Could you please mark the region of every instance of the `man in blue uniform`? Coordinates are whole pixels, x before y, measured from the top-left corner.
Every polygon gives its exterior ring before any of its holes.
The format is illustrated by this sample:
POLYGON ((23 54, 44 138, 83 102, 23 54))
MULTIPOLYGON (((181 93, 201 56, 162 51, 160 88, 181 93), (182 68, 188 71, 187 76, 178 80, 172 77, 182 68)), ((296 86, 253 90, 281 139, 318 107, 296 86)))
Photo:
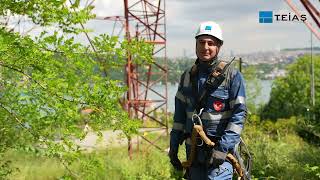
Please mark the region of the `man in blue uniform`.
POLYGON ((196 54, 198 58, 192 68, 186 70, 181 77, 177 93, 175 97, 175 108, 173 128, 170 134, 170 148, 169 155, 171 164, 178 170, 182 170, 182 166, 177 154, 179 146, 185 139, 187 158, 189 158, 191 145, 190 138, 193 126, 192 115, 199 112, 195 110, 199 101, 199 94, 204 91, 208 77, 213 73, 224 73, 226 79, 215 89, 208 89, 208 94, 205 99, 201 101, 203 110, 200 117, 206 134, 216 145, 212 148, 199 144, 197 145, 195 158, 187 172, 187 178, 192 180, 221 179, 232 179, 233 172, 233 168, 230 162, 226 160, 227 153, 233 153, 236 145, 240 142, 240 135, 243 128, 246 114, 245 95, 245 86, 243 78, 240 72, 230 67, 225 72, 221 71, 221 66, 227 63, 220 61, 217 57, 223 44, 222 31, 219 24, 210 21, 201 23, 195 36, 196 40, 196 54))

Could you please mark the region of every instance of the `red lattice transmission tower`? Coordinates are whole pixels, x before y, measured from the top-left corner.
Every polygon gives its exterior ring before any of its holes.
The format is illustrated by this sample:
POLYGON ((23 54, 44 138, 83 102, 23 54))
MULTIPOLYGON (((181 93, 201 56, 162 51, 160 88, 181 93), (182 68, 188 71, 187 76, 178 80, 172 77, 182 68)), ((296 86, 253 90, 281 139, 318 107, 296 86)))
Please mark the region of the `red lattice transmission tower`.
MULTIPOLYGON (((125 28, 125 37, 129 42, 134 38, 142 39, 147 43, 151 44, 153 48, 153 58, 154 62, 151 64, 135 64, 134 57, 127 53, 127 63, 125 67, 125 79, 128 89, 126 96, 125 109, 128 111, 130 118, 136 119, 137 118, 143 120, 143 131, 157 131, 157 137, 152 139, 142 135, 139 137, 151 145, 161 150, 165 148, 158 145, 158 140, 165 135, 168 135, 167 98, 167 70, 166 37, 165 1, 166 0, 124 0, 124 17, 120 16, 105 17, 104 20, 112 20, 115 24, 120 22, 122 25, 121 31, 125 28), (160 109, 162 112, 160 116, 157 114, 160 109), (163 87, 159 91, 159 83, 163 87)), ((131 156, 133 148, 133 141, 129 140, 128 148, 130 156, 131 156)))
MULTIPOLYGON (((133 63, 133 57, 129 54, 127 54, 126 78, 128 87, 126 106, 130 117, 142 119, 144 120, 144 127, 152 127, 150 128, 160 127, 165 130, 156 139, 151 140, 143 136, 140 137, 159 149, 164 150, 156 144, 157 140, 164 134, 168 134, 167 107, 167 69, 166 46, 166 33, 165 10, 165 0, 124 0, 125 22, 125 27, 126 37, 129 41, 133 38, 137 38, 144 39, 145 41, 153 46, 153 57, 159 57, 154 59, 154 63, 144 66, 139 66, 133 63), (155 87, 158 83, 163 83, 165 88, 162 92, 156 90, 155 87), (164 113, 161 117, 157 117, 155 112, 162 108, 164 113), (154 125, 154 127, 146 125, 149 124, 143 119, 147 119, 156 123, 149 123, 154 125), (157 96, 154 96, 149 98, 150 92, 157 96), (153 107, 148 109, 147 106, 153 107)), ((131 155, 132 149, 132 145, 129 141, 129 152, 131 155)))

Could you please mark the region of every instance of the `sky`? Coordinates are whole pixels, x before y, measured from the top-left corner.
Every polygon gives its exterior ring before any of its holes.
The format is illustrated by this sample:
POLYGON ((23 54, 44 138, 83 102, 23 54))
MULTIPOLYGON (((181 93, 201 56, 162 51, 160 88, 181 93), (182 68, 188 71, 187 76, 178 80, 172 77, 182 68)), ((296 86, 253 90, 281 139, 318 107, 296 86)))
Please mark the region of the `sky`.
MULTIPOLYGON (((284 0, 246 0, 242 1, 236 0, 226 0, 222 1, 214 0, 166 0, 166 21, 167 53, 168 57, 179 57, 185 55, 190 56, 194 56, 195 46, 194 34, 200 22, 209 20, 219 23, 223 32, 224 44, 222 48, 222 53, 227 54, 233 53, 238 54, 262 51, 277 50, 285 48, 293 48, 310 47, 311 43, 311 35, 310 31, 302 21, 277 21, 271 24, 267 24, 259 23, 259 11, 273 11, 274 14, 295 14, 284 0)), ((96 0, 93 4, 95 7, 94 12, 99 17, 113 16, 117 15, 124 16, 124 8, 123 1, 119 0, 96 0)), ((87 27, 92 28, 98 33, 105 32, 111 34, 113 25, 113 22, 92 21, 87 24, 87 27)), ((308 19, 315 25, 308 13, 298 0, 291 1, 295 4, 302 14, 306 14, 308 19)), ((314 46, 320 46, 319 40, 313 34, 312 41, 314 46)), ((320 7, 319 0, 312 0, 310 1, 319 11, 320 7)), ((136 0, 129 0, 129 3, 138 1, 136 0)))
MULTIPOLYGON (((302 21, 275 21, 271 24, 259 23, 259 11, 273 11, 274 14, 289 14, 294 15, 294 13, 284 0, 223 0, 166 0, 166 39, 167 45, 166 51, 169 58, 181 57, 182 56, 195 57, 195 40, 194 36, 200 22, 207 21, 214 21, 220 24, 223 33, 224 43, 219 55, 230 56, 240 54, 251 53, 263 51, 272 51, 287 48, 302 48, 311 46, 311 32, 302 21)), ((93 2, 93 12, 100 18, 111 16, 124 16, 124 5, 123 0, 88 0, 93 2)), ((91 37, 102 33, 111 34, 114 25, 114 21, 100 20, 91 20, 84 26, 92 30, 90 34, 91 37)), ((299 0, 291 0, 301 13, 307 15, 307 21, 310 21, 316 27, 315 23, 312 19, 299 0)), ((116 35, 124 36, 124 30, 120 31, 122 26, 118 23, 113 34, 116 35)), ((319 11, 320 9, 320 0, 309 0, 319 11)), ((320 46, 320 41, 312 34, 312 40, 313 46, 320 46)), ((77 39, 82 42, 87 42, 86 37, 83 35, 77 39)), ((128 0, 129 5, 140 0, 128 0)), ((33 33, 38 35, 41 30, 34 29, 33 33)), ((151 2, 158 2, 158 0, 148 0, 151 2)), ((317 27, 319 34, 320 29, 317 27)))
MULTIPOLYGON (((167 53, 168 57, 178 57, 186 55, 191 57, 194 56, 195 46, 194 34, 200 22, 209 20, 219 23, 223 32, 224 44, 222 48, 222 54, 228 54, 232 53, 238 54, 262 51, 277 50, 285 48, 293 48, 310 47, 311 41, 311 35, 310 30, 306 27, 302 21, 279 21, 269 24, 259 23, 259 11, 273 11, 274 14, 295 14, 284 0, 247 0, 243 1, 235 0, 226 0, 222 1, 212 0, 166 0, 166 21, 167 53)), ((95 7, 94 12, 99 17, 113 16, 117 15, 124 16, 123 0, 96 0, 93 4, 95 7)), ((95 20, 88 23, 86 27, 93 29, 96 34, 103 33, 112 33, 113 22, 108 22, 95 20)), ((292 2, 295 4, 302 14, 307 14, 307 19, 312 20, 308 13, 303 7, 300 1, 294 0, 292 2)), ((319 0, 312 0, 310 1, 319 11, 320 7, 319 0)), ((313 35, 313 46, 320 46, 319 40, 313 35)), ((137 2, 137 0, 129 0, 129 3, 133 2, 137 2)), ((316 24, 311 21, 315 26, 316 24)))

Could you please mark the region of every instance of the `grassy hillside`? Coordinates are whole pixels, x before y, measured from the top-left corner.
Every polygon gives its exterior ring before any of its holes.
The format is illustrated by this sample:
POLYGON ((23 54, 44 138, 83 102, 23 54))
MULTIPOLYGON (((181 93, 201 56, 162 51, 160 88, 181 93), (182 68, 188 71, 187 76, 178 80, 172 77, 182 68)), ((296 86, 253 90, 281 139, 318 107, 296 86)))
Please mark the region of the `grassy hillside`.
MULTIPOLYGON (((285 119, 279 120, 275 123, 270 121, 260 121, 257 116, 251 116, 247 122, 243 136, 253 156, 253 169, 252 174, 254 179, 320 179, 320 168, 319 164, 320 160, 320 148, 305 141, 296 133, 297 123, 297 118, 293 117, 289 119, 285 119)), ((181 174, 173 171, 165 153, 153 148, 146 149, 144 145, 140 145, 141 153, 134 153, 132 161, 128 158, 126 147, 110 148, 85 154, 82 158, 72 165, 73 170, 79 175, 80 179, 129 179, 180 179, 181 174)), ((6 158, 12 160, 12 166, 20 169, 11 175, 11 179, 56 179, 68 173, 60 163, 54 159, 50 159, 21 151, 11 151, 6 158)), ((180 158, 184 159, 183 154, 184 148, 180 146, 180 158)), ((168 144, 168 138, 163 138, 161 143, 168 144)))

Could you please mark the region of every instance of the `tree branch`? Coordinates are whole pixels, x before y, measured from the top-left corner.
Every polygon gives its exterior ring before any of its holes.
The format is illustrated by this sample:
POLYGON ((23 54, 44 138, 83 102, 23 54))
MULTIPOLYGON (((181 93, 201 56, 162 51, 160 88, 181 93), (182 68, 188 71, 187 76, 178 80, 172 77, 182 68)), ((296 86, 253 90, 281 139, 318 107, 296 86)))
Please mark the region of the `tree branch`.
POLYGON ((77 101, 73 99, 67 99, 61 96, 56 93, 51 91, 46 87, 36 80, 31 77, 31 76, 19 69, 11 65, 7 65, 0 61, 0 66, 13 70, 22 74, 27 77, 27 78, 31 80, 41 87, 43 89, 48 92, 48 93, 57 97, 63 100, 71 102, 76 102, 80 104, 86 104, 85 102, 77 101))
POLYGON ((24 126, 23 121, 18 118, 18 116, 6 107, 3 105, 4 104, 0 102, 0 107, 6 111, 20 126, 29 132, 32 136, 37 137, 38 137, 38 135, 31 131, 30 128, 25 127, 25 124, 24 126))

